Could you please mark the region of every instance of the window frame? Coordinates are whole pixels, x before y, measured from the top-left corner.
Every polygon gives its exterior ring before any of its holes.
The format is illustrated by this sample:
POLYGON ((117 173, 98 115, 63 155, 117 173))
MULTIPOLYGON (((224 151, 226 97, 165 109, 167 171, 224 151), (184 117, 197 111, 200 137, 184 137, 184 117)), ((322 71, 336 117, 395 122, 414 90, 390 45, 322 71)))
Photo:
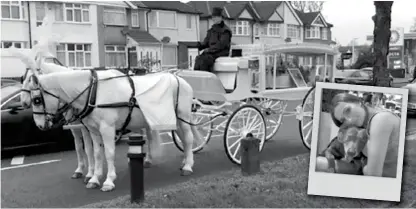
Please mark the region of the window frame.
POLYGON ((186 14, 185 17, 185 22, 186 22, 185 24, 185 28, 189 30, 192 30, 193 29, 192 24, 192 15, 190 14, 186 14))
POLYGON ((63 22, 71 23, 82 24, 91 23, 91 19, 90 4, 76 3, 62 3, 63 6, 60 8, 58 9, 63 9, 63 22), (80 9, 81 11, 81 21, 79 22, 75 21, 75 10, 77 10, 80 9), (72 11, 72 19, 74 20, 68 20, 68 16, 67 13, 69 10, 72 11), (84 14, 83 16, 84 11, 88 12, 88 21, 85 21, 84 18, 84 14), (75 5, 80 5, 80 7, 75 7, 75 5), (86 8, 83 7, 85 6, 86 8))
POLYGON ((104 45, 104 51, 106 56, 108 54, 106 53, 120 54, 124 54, 125 56, 125 62, 123 66, 105 66, 108 67, 112 67, 110 68, 119 67, 127 67, 128 65, 128 47, 125 45, 104 45), (124 51, 118 50, 118 47, 124 47, 124 51), (107 47, 114 47, 114 50, 108 50, 107 47))
POLYGON ((322 28, 322 32, 321 36, 322 40, 328 40, 328 35, 329 31, 328 28, 324 27, 322 28))
POLYGON ((288 24, 287 27, 287 37, 290 37, 292 39, 300 39, 300 35, 301 29, 300 31, 300 26, 292 24, 288 24), (290 33, 291 31, 292 33, 295 32, 296 34, 295 36, 291 36, 290 33))
POLYGON ((126 8, 122 7, 115 7, 105 6, 103 9, 103 24, 105 25, 122 26, 126 26, 128 23, 127 19, 127 15, 126 8), (106 20, 105 15, 108 14, 112 14, 110 13, 115 14, 123 14, 124 19, 124 23, 110 23, 106 22, 106 20), (124 11, 121 11, 122 10, 124 11))
POLYGON ((155 27, 154 25, 150 26, 154 28, 167 29, 177 29, 178 27, 178 23, 177 12, 173 11, 162 11, 158 10, 156 11, 152 11, 155 12, 155 19, 156 23, 155 27), (159 19, 160 13, 169 13, 174 14, 175 26, 171 27, 162 27, 161 28, 159 19))
POLYGON ((249 21, 245 20, 235 20, 237 21, 232 21, 230 25, 232 30, 233 36, 250 36, 250 26, 249 21), (239 28, 241 28, 242 33, 239 33, 239 28), (244 29, 246 28, 247 33, 245 33, 244 29))
POLYGON ((267 36, 272 37, 281 37, 281 24, 277 23, 268 23, 267 26, 267 36), (271 29, 278 29, 278 33, 276 34, 271 34, 271 29))
POLYGON ((28 42, 24 41, 5 41, 3 39, 0 43, 0 48, 4 49, 11 48, 9 47, 14 46, 16 48, 24 49, 28 48, 28 42), (6 48, 4 47, 4 43, 6 42, 10 42, 11 44, 11 46, 6 48), (21 47, 16 47, 16 44, 21 44, 21 47))
POLYGON ((42 25, 44 17, 46 16, 47 8, 47 3, 49 2, 43 1, 42 2, 38 1, 40 2, 35 2, 35 6, 36 18, 36 27, 40 27, 38 26, 42 25), (41 19, 43 20, 39 20, 37 19, 38 15, 37 17, 38 13, 38 8, 41 8, 37 6, 40 4, 41 4, 43 5, 43 9, 45 14, 43 18, 41 19))
POLYGON ((56 46, 56 52, 62 53, 63 52, 65 56, 65 61, 59 60, 59 59, 57 60, 65 66, 73 68, 82 68, 80 69, 87 68, 91 68, 92 66, 92 45, 91 43, 62 43, 56 46), (77 65, 76 53, 80 53, 78 52, 83 52, 83 62, 84 62, 82 67, 78 66, 77 65), (75 63, 74 67, 70 65, 69 59, 69 55, 70 53, 74 53, 75 63), (90 63, 91 65, 89 66, 86 65, 87 61, 86 60, 86 54, 90 54, 90 59, 91 57, 90 63), (71 45, 72 44, 74 45, 74 50, 68 50, 69 47, 67 46, 71 45), (91 50, 90 51, 86 51, 85 48, 86 45, 89 45, 91 50), (83 49, 82 50, 78 50, 77 47, 77 45, 82 45, 83 47, 83 49), (64 49, 62 50, 57 47, 64 46, 64 49))
POLYGON ((3 13, 2 12, 1 20, 10 20, 14 21, 19 20, 27 20, 26 12, 25 8, 26 9, 25 1, 1 1, 1 7, 5 6, 9 7, 10 17, 3 17, 3 13), (12 18, 12 7, 16 7, 17 5, 19 9, 19 18, 12 18), (16 2, 18 3, 15 3, 16 2))
POLYGON ((140 27, 140 20, 139 11, 136 11, 132 10, 131 15, 131 26, 134 27, 140 27), (133 22, 135 14, 137 17, 136 16, 137 20, 137 25, 134 25, 133 22))
POLYGON ((320 27, 316 26, 310 26, 305 28, 305 38, 308 39, 319 39, 321 38, 320 31, 320 27), (308 36, 308 32, 309 30, 309 34, 308 36))

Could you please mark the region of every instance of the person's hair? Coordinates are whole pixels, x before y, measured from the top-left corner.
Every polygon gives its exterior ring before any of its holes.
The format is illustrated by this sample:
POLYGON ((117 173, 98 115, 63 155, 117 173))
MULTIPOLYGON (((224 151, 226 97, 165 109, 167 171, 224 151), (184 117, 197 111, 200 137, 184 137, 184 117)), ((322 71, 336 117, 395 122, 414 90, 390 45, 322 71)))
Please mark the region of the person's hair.
POLYGON ((362 104, 362 102, 361 98, 352 94, 346 93, 340 93, 336 95, 335 95, 332 100, 331 102, 330 109, 331 117, 334 123, 337 127, 340 127, 343 123, 343 121, 338 121, 340 120, 336 119, 335 114, 334 112, 337 105, 341 102, 347 103, 362 104))

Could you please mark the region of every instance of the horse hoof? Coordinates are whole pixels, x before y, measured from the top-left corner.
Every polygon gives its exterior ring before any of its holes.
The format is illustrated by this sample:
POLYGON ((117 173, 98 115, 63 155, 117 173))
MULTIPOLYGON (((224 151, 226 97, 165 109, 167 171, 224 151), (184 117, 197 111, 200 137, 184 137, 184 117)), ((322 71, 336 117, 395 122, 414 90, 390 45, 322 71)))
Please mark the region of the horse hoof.
POLYGON ((76 172, 70 177, 73 179, 78 179, 82 177, 84 175, 82 173, 76 172))
POLYGON ((192 174, 193 172, 192 171, 184 170, 182 168, 181 172, 181 176, 188 176, 192 174))
POLYGON ((100 185, 98 183, 92 182, 88 182, 86 186, 87 189, 95 189, 99 187, 100 185))
POLYGON ((92 177, 85 177, 84 179, 84 183, 87 184, 92 177))
POLYGON ((152 163, 147 161, 145 161, 143 166, 145 167, 143 168, 150 168, 152 165, 152 163))
POLYGON ((103 185, 103 188, 102 186, 101 191, 106 192, 107 192, 111 191, 115 189, 115 186, 109 185, 103 185))

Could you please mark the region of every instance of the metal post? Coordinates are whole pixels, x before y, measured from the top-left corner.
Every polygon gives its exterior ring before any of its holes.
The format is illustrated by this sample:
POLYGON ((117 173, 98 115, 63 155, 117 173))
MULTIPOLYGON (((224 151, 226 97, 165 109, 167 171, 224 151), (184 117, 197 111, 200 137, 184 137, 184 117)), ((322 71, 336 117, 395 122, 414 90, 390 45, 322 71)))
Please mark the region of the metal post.
POLYGON ((244 176, 252 175, 256 174, 260 172, 260 152, 259 148, 260 144, 260 140, 256 138, 255 139, 251 133, 249 133, 245 138, 241 140, 241 171, 244 176))
POLYGON ((131 203, 138 203, 144 201, 144 169, 143 165, 145 156, 146 155, 143 151, 143 145, 145 144, 145 140, 143 140, 143 136, 139 135, 133 135, 129 137, 128 145, 129 145, 127 157, 129 158, 130 178, 130 187, 131 203))

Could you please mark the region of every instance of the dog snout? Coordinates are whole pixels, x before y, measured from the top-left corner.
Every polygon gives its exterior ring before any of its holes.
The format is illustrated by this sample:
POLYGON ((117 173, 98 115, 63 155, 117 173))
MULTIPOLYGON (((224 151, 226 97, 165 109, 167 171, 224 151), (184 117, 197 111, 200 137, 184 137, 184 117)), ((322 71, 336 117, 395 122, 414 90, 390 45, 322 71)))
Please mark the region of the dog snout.
POLYGON ((347 155, 351 156, 355 156, 356 152, 356 150, 351 148, 347 150, 347 155))

